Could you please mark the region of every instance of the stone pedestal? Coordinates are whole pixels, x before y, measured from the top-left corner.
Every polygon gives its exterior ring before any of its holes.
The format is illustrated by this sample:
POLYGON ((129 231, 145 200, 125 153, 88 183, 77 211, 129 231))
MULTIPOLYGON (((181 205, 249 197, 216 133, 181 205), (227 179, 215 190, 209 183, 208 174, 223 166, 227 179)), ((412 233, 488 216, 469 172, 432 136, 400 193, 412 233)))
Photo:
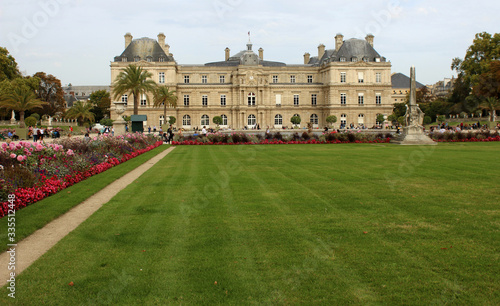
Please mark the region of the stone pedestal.
POLYGON ((394 139, 392 142, 397 144, 404 145, 437 145, 437 143, 433 141, 430 137, 425 134, 422 127, 416 126, 410 126, 405 128, 404 126, 402 135, 394 139))
POLYGON ((121 118, 121 116, 119 117, 121 120, 117 120, 113 122, 114 134, 116 136, 122 135, 126 134, 126 130, 125 125, 126 127, 126 121, 122 119, 121 118))

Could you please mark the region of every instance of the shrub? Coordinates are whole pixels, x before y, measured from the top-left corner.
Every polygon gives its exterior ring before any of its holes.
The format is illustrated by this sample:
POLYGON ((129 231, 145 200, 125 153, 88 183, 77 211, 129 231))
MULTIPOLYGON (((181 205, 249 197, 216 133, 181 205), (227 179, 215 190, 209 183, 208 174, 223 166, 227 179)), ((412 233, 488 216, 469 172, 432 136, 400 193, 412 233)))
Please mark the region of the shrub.
POLYGON ((425 116, 423 122, 424 124, 428 124, 432 123, 432 118, 429 116, 425 116))
POLYGON ((302 139, 306 141, 310 139, 310 135, 306 132, 303 132, 302 135, 302 139))
POLYGON ((34 113, 30 115, 30 117, 34 117, 37 121, 37 123, 40 119, 40 115, 38 113, 34 113))
POLYGON ((37 119, 32 116, 25 118, 25 120, 24 121, 26 126, 35 126, 37 122, 37 119))
POLYGON ((112 126, 113 124, 113 120, 112 120, 108 118, 104 118, 102 119, 101 119, 99 123, 104 126, 112 126))
POLYGON ((273 136, 274 139, 279 141, 283 139, 283 136, 279 133, 281 132, 276 132, 273 136))

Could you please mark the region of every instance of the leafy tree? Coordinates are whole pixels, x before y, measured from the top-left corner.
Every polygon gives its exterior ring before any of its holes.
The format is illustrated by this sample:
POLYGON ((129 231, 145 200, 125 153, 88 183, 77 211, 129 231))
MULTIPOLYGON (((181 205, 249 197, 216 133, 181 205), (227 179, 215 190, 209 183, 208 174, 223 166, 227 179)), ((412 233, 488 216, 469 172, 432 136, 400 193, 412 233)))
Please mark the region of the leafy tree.
POLYGON ((26 126, 34 126, 36 125, 38 120, 32 116, 27 117, 24 121, 26 126))
POLYGON ((38 122, 40 119, 40 115, 37 113, 33 113, 29 116, 34 117, 38 122))
POLYGON ((176 123, 176 118, 174 116, 170 116, 169 119, 169 124, 173 125, 174 124, 176 123))
POLYGON ((397 120, 400 125, 404 125, 406 120, 405 117, 406 116, 401 116, 397 118, 397 120))
POLYGON ((153 75, 149 72, 135 65, 131 64, 121 71, 113 83, 113 91, 112 91, 114 99, 118 98, 125 94, 132 94, 133 98, 133 105, 134 107, 133 112, 134 116, 138 114, 138 100, 141 94, 146 94, 149 92, 154 92, 156 85, 154 81, 150 79, 153 75))
POLYGON ((92 111, 95 115, 95 121, 99 121, 104 118, 110 118, 110 107, 111 101, 109 92, 105 90, 99 90, 91 93, 89 97, 89 101, 93 106, 92 111))
POLYGON ((424 116, 423 124, 428 124, 432 123, 432 118, 429 116, 424 116))
POLYGON ((23 128, 25 127, 24 117, 27 110, 31 110, 37 108, 42 108, 47 103, 36 98, 36 96, 32 90, 23 86, 15 87, 12 91, 8 93, 3 95, 0 99, 0 108, 18 111, 20 115, 20 127, 23 128))
POLYGON ((112 126, 113 124, 113 120, 112 120, 108 118, 104 118, 100 120, 99 123, 104 126, 112 126))
POLYGON ((213 119, 213 123, 217 125, 218 127, 221 123, 222 125, 222 117, 220 116, 214 116, 213 119))
POLYGON ((446 120, 444 115, 440 115, 438 116, 437 117, 437 122, 441 123, 445 121, 446 120))
POLYGON ((384 115, 382 114, 378 114, 376 120, 378 123, 382 124, 385 120, 384 115))
POLYGON ((175 95, 176 91, 172 90, 172 92, 168 87, 164 86, 159 86, 154 90, 153 103, 153 107, 158 108, 163 106, 163 110, 164 112, 163 117, 166 123, 166 112, 167 106, 177 107, 177 96, 175 95))
POLYGON ((393 123, 397 122, 398 117, 394 114, 392 114, 388 116, 388 122, 389 120, 392 124, 393 123))
POLYGON ((9 53, 7 49, 2 47, 0 47, 0 82, 6 80, 12 80, 16 78, 18 78, 22 76, 18 68, 18 66, 14 58, 9 53))
POLYGON ((333 124, 337 122, 337 117, 335 115, 331 115, 326 118, 326 122, 330 124, 333 124))
POLYGON ((82 126, 84 121, 89 120, 87 121, 94 122, 95 118, 95 115, 90 111, 93 107, 93 105, 92 104, 88 102, 76 101, 73 106, 66 113, 65 117, 69 119, 77 119, 78 122, 80 126, 82 126))
POLYGON ((291 116, 290 122, 295 125, 300 124, 301 122, 301 120, 300 116, 293 116, 292 118, 291 116))
POLYGON ((490 115, 490 122, 496 121, 495 120, 495 114, 496 110, 500 110, 500 100, 499 100, 494 97, 488 97, 479 107, 488 111, 490 115))
POLYGON ((475 96, 482 97, 493 97, 500 98, 500 60, 496 60, 491 62, 489 70, 479 75, 477 85, 473 88, 473 92, 475 96))
POLYGON ((394 103, 393 114, 398 118, 405 115, 406 111, 406 103, 394 103))
POLYGON ((33 76, 39 78, 39 85, 37 89, 38 98, 42 101, 48 102, 41 113, 53 116, 57 113, 63 113, 66 107, 66 103, 64 99, 64 93, 62 88, 61 81, 51 74, 47 75, 46 73, 42 72, 38 72, 33 76))

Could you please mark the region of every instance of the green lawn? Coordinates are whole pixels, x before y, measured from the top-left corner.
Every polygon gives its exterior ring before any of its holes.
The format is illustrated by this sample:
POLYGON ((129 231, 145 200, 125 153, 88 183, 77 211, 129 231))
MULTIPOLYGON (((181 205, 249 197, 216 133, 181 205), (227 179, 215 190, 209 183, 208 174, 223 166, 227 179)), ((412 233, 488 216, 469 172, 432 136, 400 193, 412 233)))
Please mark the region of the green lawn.
MULTIPOLYGON (((438 304, 493 305, 500 303, 500 238, 499 203, 500 187, 499 143, 463 143, 424 147, 377 145, 179 146, 140 178, 120 193, 17 278, 16 302, 20 304, 42 305, 108 304, 112 305, 219 304, 323 304, 327 305, 360 304, 438 304)), ((5 287, 0 290, 0 304, 11 303, 5 287)))

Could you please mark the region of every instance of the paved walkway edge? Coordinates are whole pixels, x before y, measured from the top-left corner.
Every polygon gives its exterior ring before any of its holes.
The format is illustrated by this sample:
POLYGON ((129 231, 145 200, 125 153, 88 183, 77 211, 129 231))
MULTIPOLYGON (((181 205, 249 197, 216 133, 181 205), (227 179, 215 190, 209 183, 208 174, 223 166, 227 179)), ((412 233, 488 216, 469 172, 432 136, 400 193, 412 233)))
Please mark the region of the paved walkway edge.
POLYGON ((0 287, 5 286, 10 278, 10 273, 15 272, 16 277, 64 237, 76 228, 96 211, 104 204, 111 200, 114 196, 138 178, 174 149, 176 147, 171 147, 160 153, 106 187, 80 204, 74 207, 66 213, 52 221, 43 227, 21 241, 15 247, 15 270, 8 270, 8 265, 11 258, 8 250, 0 255, 0 287))

